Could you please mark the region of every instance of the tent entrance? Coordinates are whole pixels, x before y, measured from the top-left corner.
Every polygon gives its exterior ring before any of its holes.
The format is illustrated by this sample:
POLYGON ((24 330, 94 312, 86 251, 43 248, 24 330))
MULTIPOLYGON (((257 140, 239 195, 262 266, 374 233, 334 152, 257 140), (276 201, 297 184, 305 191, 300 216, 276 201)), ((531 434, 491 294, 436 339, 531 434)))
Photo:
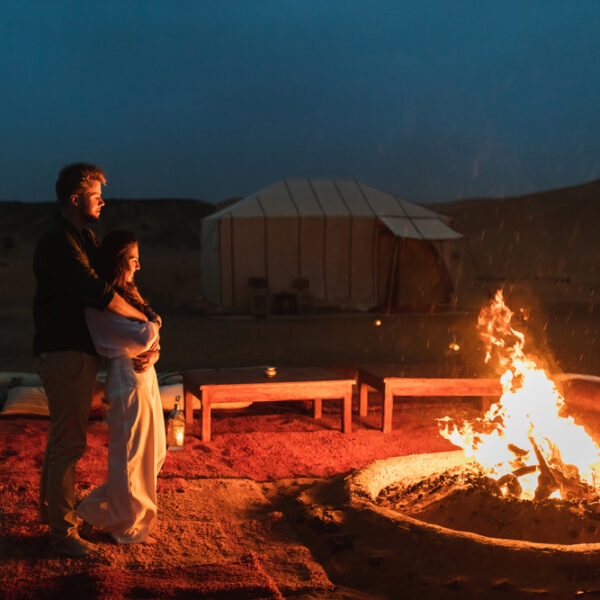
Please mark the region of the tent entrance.
POLYGON ((431 311, 450 304, 453 290, 452 280, 443 258, 431 241, 396 237, 386 227, 379 230, 377 249, 378 287, 378 309, 387 312, 397 312, 422 310, 431 311))

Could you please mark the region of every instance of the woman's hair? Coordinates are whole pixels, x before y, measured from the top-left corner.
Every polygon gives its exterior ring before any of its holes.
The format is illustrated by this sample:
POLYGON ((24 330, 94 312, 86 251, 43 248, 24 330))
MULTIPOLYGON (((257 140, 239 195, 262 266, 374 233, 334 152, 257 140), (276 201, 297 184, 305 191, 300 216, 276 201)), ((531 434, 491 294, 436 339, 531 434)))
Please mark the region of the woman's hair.
POLYGON ((110 233, 105 237, 99 249, 96 269, 99 275, 121 295, 125 300, 152 320, 156 317, 149 304, 140 294, 137 287, 133 281, 127 282, 125 278, 128 267, 127 255, 131 247, 139 242, 132 231, 117 230, 110 233))

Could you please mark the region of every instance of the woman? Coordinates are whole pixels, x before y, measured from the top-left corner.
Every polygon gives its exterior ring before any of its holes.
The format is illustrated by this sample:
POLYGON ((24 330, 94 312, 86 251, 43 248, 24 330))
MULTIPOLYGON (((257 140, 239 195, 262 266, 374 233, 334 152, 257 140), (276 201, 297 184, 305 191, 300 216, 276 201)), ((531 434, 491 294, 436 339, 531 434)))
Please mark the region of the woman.
POLYGON ((119 543, 136 543, 145 541, 155 521, 157 512, 156 483, 158 473, 164 461, 166 450, 163 414, 156 374, 153 366, 141 373, 134 370, 134 358, 145 352, 158 349, 160 319, 141 296, 134 282, 134 273, 140 269, 138 244, 133 232, 116 231, 107 235, 99 250, 98 273, 130 303, 148 317, 148 322, 134 321, 110 312, 86 308, 86 319, 95 347, 100 355, 109 359, 105 394, 110 403, 107 419, 109 427, 108 480, 90 493, 79 505, 77 513, 87 523, 109 533, 119 543))

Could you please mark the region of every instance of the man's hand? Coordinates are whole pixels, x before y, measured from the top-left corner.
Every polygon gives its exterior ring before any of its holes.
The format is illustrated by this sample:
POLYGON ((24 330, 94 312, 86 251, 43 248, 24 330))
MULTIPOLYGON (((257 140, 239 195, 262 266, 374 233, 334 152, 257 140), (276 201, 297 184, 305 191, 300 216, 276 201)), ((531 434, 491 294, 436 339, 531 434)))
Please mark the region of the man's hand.
POLYGON ((106 307, 105 310, 119 314, 125 317, 144 322, 149 321, 145 314, 135 308, 127 302, 116 292, 110 302, 106 307))
POLYGON ((138 355, 132 359, 135 371, 141 373, 145 372, 150 368, 158 361, 160 354, 160 347, 157 343, 145 352, 138 355))

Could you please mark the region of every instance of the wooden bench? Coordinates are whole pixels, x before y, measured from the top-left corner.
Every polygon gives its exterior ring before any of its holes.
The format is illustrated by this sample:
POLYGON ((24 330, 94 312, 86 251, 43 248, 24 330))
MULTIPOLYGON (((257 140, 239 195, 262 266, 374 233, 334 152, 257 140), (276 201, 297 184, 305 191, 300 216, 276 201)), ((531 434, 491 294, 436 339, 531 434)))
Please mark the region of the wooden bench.
POLYGON ((277 367, 275 376, 267 377, 264 366, 244 368, 204 369, 187 370, 182 372, 184 392, 184 410, 186 423, 191 425, 193 417, 193 400, 194 396, 201 400, 201 439, 208 443, 211 438, 211 407, 216 404, 236 401, 256 402, 300 400, 313 402, 313 415, 316 420, 322 417, 322 399, 342 399, 341 430, 345 433, 351 432, 352 408, 352 387, 355 381, 324 368, 314 367, 277 367))
POLYGON ((477 396, 485 398, 502 396, 502 388, 499 380, 473 377, 435 377, 417 376, 419 368, 409 368, 390 365, 366 365, 357 367, 357 375, 359 391, 359 414, 362 418, 367 415, 368 407, 368 392, 370 387, 382 393, 383 399, 382 424, 381 428, 384 433, 392 431, 393 401, 395 396, 413 397, 462 397, 477 396))

